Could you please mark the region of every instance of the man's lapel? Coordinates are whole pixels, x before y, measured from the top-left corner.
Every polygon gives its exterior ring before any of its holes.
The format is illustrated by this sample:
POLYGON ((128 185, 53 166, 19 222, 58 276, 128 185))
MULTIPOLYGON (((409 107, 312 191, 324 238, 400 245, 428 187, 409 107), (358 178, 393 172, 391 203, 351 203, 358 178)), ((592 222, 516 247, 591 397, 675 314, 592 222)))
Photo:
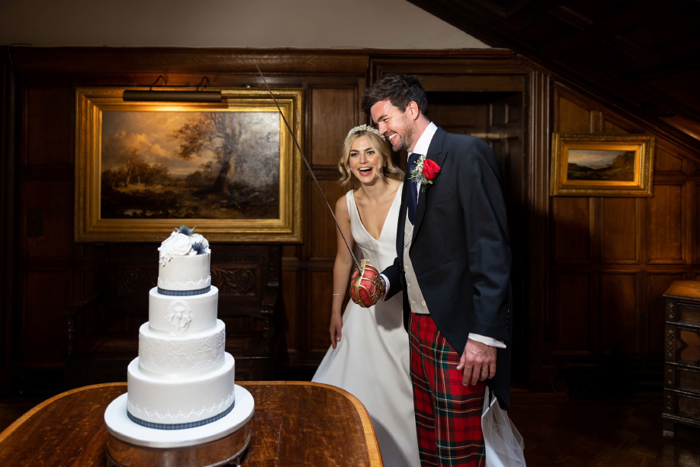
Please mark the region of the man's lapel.
MULTIPOLYGON (((439 127, 436 132, 431 141, 426 158, 434 161, 438 166, 442 167, 446 154, 442 151, 443 141, 448 132, 439 127)), ((422 186, 419 196, 416 214, 416 223, 414 227, 413 235, 414 245, 416 236, 420 228, 425 212, 432 185, 426 185, 424 192, 422 186)), ((438 183, 439 175, 438 175, 433 184, 438 183)))

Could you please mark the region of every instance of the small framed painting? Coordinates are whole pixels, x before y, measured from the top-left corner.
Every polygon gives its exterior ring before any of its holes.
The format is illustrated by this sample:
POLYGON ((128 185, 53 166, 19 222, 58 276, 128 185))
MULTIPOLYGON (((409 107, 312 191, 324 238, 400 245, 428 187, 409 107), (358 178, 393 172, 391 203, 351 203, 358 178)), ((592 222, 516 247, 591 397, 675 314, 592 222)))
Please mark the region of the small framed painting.
MULTIPOLYGON (((302 242, 303 163, 294 146, 293 139, 268 91, 260 89, 221 89, 222 103, 124 102, 122 98, 125 88, 78 88, 76 92, 76 156, 75 237, 78 242, 131 242, 158 241, 175 226, 183 224, 197 227, 197 232, 216 242, 302 242)), ((303 89, 278 89, 273 92, 297 140, 303 140, 303 89)))
POLYGON ((647 135, 602 135, 596 134, 578 135, 554 133, 552 143, 551 179, 550 192, 552 196, 624 197, 651 197, 654 146, 654 137, 647 135))

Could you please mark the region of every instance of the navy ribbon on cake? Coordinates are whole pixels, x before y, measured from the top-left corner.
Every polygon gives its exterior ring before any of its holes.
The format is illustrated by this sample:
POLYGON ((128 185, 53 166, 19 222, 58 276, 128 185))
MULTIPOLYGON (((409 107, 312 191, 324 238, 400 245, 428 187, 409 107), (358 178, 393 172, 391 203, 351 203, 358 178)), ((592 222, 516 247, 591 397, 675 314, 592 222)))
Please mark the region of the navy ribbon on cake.
POLYGON ((164 430, 176 430, 192 428, 203 426, 223 418, 231 412, 235 405, 235 400, 228 409, 223 412, 215 416, 200 421, 174 424, 166 424, 150 422, 146 421, 134 416, 127 409, 127 414, 130 420, 139 425, 150 428, 164 430))
POLYGON ((191 296, 205 294, 211 290, 211 286, 208 286, 202 289, 192 290, 169 290, 158 287, 157 292, 163 295, 174 296, 191 296))

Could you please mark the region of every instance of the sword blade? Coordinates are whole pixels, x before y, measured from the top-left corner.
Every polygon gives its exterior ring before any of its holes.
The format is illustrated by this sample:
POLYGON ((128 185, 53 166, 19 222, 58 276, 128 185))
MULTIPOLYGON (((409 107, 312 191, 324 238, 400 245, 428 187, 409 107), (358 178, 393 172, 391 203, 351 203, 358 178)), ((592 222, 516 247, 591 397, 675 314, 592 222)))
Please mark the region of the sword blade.
POLYGON ((323 199, 350 254, 358 270, 363 271, 360 263, 354 254, 338 222, 333 210, 330 205, 307 159, 295 136, 270 87, 265 77, 257 63, 254 62, 256 67, 284 122, 306 167, 309 172, 323 199))

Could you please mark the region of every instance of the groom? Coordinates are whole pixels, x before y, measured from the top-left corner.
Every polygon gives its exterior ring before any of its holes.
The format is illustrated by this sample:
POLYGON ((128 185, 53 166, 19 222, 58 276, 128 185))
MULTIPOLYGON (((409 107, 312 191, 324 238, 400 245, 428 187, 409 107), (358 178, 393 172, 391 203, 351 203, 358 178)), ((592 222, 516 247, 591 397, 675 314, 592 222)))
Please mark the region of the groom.
POLYGON ((512 328, 510 281, 511 258, 507 230, 506 212, 495 158, 491 149, 485 142, 472 137, 447 133, 429 120, 427 99, 418 77, 406 75, 388 74, 365 91, 362 104, 395 151, 406 150, 409 154, 409 165, 405 180, 397 236, 397 259, 382 273, 387 289, 385 300, 403 290, 404 323, 410 336, 412 378, 421 465, 486 465, 481 421, 485 385, 489 387, 504 409, 509 408, 509 396, 512 328))

